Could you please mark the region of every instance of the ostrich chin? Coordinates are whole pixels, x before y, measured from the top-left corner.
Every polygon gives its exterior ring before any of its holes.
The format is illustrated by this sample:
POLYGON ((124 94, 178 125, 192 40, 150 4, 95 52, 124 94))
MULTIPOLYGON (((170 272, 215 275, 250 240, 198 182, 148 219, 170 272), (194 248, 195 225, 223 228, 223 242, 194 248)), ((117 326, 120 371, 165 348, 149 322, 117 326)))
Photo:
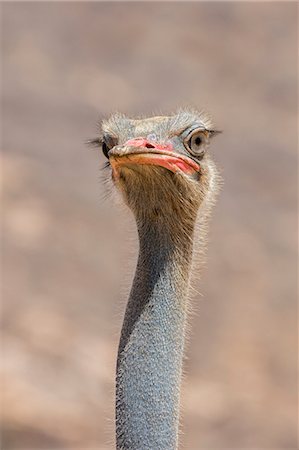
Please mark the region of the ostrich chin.
POLYGON ((166 227, 168 223, 172 226, 179 223, 183 218, 186 219, 190 216, 194 217, 201 204, 206 196, 209 186, 209 168, 203 166, 197 171, 189 167, 185 170, 176 167, 172 169, 158 164, 141 163, 136 161, 121 161, 121 163, 117 161, 111 164, 113 169, 112 176, 115 184, 122 194, 125 202, 133 212, 137 218, 146 217, 159 222, 163 222, 166 227))

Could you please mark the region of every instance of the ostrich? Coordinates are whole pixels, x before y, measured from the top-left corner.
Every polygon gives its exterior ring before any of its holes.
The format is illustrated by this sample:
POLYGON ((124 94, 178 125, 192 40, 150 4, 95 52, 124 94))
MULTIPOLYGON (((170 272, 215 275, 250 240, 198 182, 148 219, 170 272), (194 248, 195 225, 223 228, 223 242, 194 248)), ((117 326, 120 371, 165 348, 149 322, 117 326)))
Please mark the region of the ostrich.
POLYGON ((190 277, 194 248, 195 234, 199 235, 196 240, 201 250, 204 245, 207 219, 219 185, 219 177, 215 166, 207 152, 210 139, 218 133, 213 127, 210 119, 206 114, 187 110, 181 110, 173 116, 161 116, 135 120, 117 114, 102 123, 102 137, 96 141, 101 144, 103 153, 108 160, 107 167, 111 173, 114 184, 135 216, 139 239, 139 253, 136 271, 125 314, 118 351, 116 378, 116 449, 139 450, 171 450, 177 448, 178 440, 180 392, 190 277))

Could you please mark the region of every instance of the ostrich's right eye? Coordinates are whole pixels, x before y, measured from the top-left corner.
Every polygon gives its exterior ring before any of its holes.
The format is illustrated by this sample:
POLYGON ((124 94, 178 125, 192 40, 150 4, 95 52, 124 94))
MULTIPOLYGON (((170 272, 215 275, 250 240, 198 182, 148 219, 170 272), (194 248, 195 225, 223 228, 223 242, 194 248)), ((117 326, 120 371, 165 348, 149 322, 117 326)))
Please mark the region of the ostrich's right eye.
POLYGON ((107 159, 109 158, 108 154, 109 150, 107 145, 103 140, 102 145, 102 150, 104 155, 107 159))
POLYGON ((102 150, 104 155, 108 160, 109 156, 108 153, 116 144, 117 146, 117 140, 115 137, 106 134, 106 135, 103 136, 102 145, 102 150))

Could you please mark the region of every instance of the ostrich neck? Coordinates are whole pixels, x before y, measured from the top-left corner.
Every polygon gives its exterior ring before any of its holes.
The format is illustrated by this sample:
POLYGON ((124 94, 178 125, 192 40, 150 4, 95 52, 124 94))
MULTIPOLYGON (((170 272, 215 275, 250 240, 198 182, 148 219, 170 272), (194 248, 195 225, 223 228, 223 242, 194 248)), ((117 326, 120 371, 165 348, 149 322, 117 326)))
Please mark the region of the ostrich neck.
POLYGON ((136 272, 125 315, 120 341, 117 364, 116 409, 117 449, 144 450, 152 449, 169 450, 177 448, 179 416, 180 389, 186 317, 186 307, 192 252, 193 222, 183 233, 183 224, 177 223, 174 229, 168 231, 152 221, 138 226, 140 248, 136 272))

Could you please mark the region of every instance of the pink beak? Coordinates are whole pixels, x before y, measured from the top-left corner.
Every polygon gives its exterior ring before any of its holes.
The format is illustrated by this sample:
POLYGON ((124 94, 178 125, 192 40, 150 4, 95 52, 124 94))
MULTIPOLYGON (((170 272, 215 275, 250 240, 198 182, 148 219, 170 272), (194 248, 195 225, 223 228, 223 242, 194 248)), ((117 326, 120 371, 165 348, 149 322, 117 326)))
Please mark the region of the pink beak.
POLYGON ((159 144, 155 142, 151 142, 148 140, 144 138, 137 138, 129 140, 125 143, 125 146, 141 147, 146 148, 150 148, 155 149, 159 151, 173 151, 173 146, 171 143, 163 144, 159 144))
POLYGON ((127 141, 124 145, 124 147, 146 148, 150 150, 147 152, 129 152, 121 156, 112 156, 111 160, 111 164, 114 170, 123 165, 127 166, 128 164, 149 165, 155 165, 163 167, 173 172, 183 172, 187 174, 192 174, 200 171, 200 165, 198 164, 192 159, 184 155, 179 155, 174 151, 172 143, 160 144, 144 138, 135 138, 127 141))

